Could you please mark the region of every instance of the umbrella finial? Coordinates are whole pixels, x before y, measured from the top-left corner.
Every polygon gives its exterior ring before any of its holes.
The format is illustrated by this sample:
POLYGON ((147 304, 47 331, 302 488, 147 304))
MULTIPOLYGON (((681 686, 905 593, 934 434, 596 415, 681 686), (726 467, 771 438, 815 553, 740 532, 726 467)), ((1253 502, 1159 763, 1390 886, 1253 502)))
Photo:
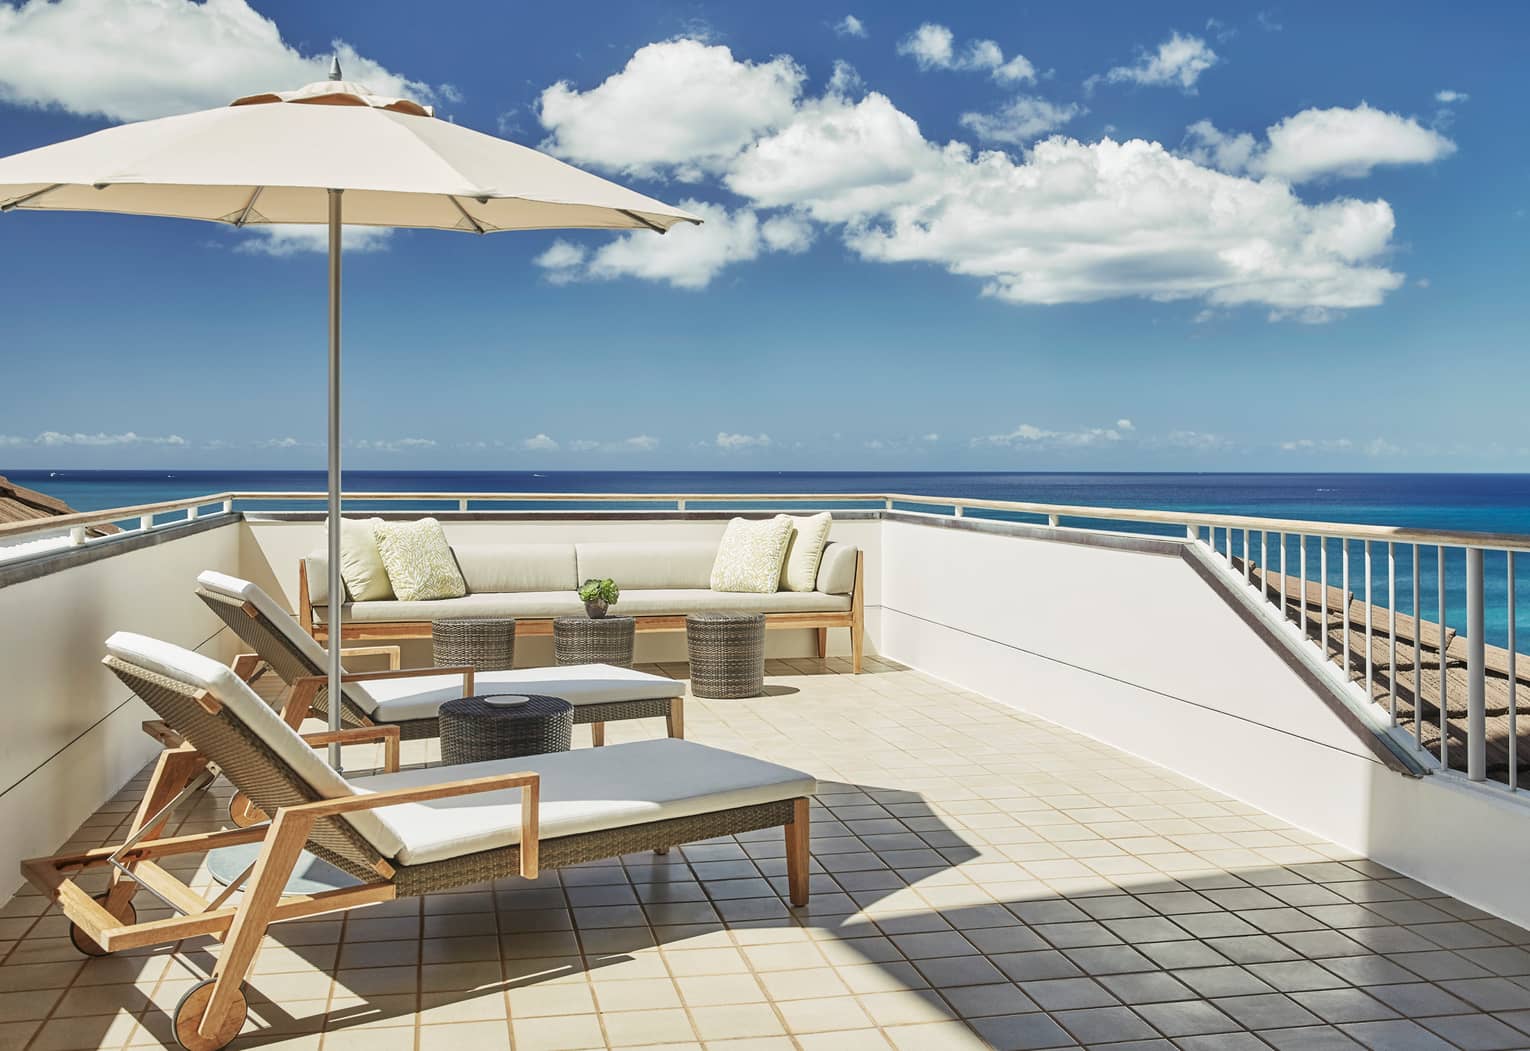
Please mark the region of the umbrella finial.
POLYGON ((332 59, 332 64, 327 78, 331 81, 339 81, 343 79, 338 57, 337 53, 332 59))

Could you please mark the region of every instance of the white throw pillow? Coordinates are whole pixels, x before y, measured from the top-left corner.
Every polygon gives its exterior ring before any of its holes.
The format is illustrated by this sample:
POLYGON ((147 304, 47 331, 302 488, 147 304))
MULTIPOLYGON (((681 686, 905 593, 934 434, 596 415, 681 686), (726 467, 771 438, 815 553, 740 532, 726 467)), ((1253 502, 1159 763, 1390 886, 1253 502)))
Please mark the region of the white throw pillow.
POLYGON ((719 546, 710 577, 710 589, 721 592, 754 593, 773 593, 777 591, 791 529, 791 520, 782 514, 771 519, 758 521, 735 518, 728 525, 719 546))
POLYGON ((365 521, 341 518, 341 575, 352 601, 376 601, 394 599, 394 592, 375 538, 374 529, 381 519, 365 521))
POLYGON ((832 516, 828 511, 809 516, 799 517, 786 516, 792 526, 780 578, 780 589, 793 592, 810 592, 816 589, 817 574, 832 522, 832 516))
POLYGON ((402 601, 416 601, 457 598, 466 594, 466 585, 438 520, 429 517, 413 522, 390 522, 377 520, 373 529, 377 545, 396 598, 402 601))

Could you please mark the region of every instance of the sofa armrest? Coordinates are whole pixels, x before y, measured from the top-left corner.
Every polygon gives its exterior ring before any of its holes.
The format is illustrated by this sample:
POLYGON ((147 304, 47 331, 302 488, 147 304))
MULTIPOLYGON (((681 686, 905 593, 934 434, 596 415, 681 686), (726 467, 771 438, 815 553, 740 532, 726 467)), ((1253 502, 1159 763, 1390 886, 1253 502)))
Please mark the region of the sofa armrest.
POLYGON ((814 589, 822 593, 834 595, 848 595, 853 593, 855 587, 858 550, 853 544, 832 541, 825 546, 814 589))

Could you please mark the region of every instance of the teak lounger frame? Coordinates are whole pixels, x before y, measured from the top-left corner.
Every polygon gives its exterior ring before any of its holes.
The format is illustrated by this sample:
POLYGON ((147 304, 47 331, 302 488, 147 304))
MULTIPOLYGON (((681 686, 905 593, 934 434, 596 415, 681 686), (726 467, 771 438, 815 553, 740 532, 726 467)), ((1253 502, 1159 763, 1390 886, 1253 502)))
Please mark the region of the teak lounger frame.
MULTIPOLYGON (((817 656, 821 659, 827 657, 827 633, 830 628, 849 628, 852 654, 852 672, 861 673, 864 653, 864 551, 857 551, 850 609, 845 611, 764 613, 768 629, 817 629, 817 656)), ((350 622, 343 623, 341 641, 416 639, 431 638, 430 621, 350 622)), ((325 643, 330 635, 328 624, 319 619, 310 599, 306 562, 300 558, 298 568, 299 622, 319 643, 325 643)), ((635 629, 640 632, 685 631, 686 615, 635 616, 635 629)), ((515 618, 517 637, 550 637, 553 633, 553 618, 515 618)))
MULTIPOLYGON (((539 774, 521 772, 330 799, 321 798, 281 758, 206 692, 111 656, 102 662, 165 719, 157 733, 186 741, 162 752, 126 840, 117 846, 27 860, 20 866, 27 880, 60 907, 72 924, 70 936, 80 950, 94 956, 208 935, 225 943, 210 977, 190 989, 176 1007, 173 1022, 177 1040, 190 1051, 217 1051, 235 1038, 245 1023, 248 1002, 242 987, 270 924, 510 877, 535 878, 540 870, 773 827, 785 828, 789 900, 800 907, 809 899, 809 800, 804 797, 543 840, 538 830, 539 774), (397 865, 384 858, 341 817, 350 813, 391 805, 510 789, 523 793, 519 844, 421 865, 397 865), (176 806, 222 772, 272 820, 259 826, 159 839, 176 806), (217 896, 205 898, 160 863, 160 859, 252 842, 262 844, 256 861, 217 896), (303 850, 310 851, 361 881, 357 886, 311 894, 285 894, 287 882, 303 850), (179 915, 139 923, 132 899, 141 887, 171 906, 179 915), (74 879, 78 872, 110 866, 107 890, 95 898, 74 879), (226 904, 240 886, 246 887, 237 905, 226 904)), ((399 732, 395 726, 374 726, 304 735, 308 744, 383 742, 388 770, 397 769, 399 732)))

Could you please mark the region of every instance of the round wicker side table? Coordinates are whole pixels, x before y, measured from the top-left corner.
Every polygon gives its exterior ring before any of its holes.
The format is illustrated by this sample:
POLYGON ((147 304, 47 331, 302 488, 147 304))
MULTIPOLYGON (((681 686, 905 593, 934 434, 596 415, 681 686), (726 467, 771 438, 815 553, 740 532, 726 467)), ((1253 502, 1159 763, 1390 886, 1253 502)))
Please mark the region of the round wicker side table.
POLYGON ((741 614, 705 612, 688 615, 686 619, 687 644, 692 695, 697 697, 723 699, 755 697, 763 691, 765 624, 764 614, 741 614))
POLYGON ((436 666, 470 666, 479 671, 503 670, 513 668, 515 633, 515 621, 511 618, 463 618, 433 621, 431 627, 433 661, 436 666))
POLYGON ((623 616, 609 616, 602 618, 572 617, 555 618, 553 628, 556 665, 560 666, 597 663, 629 668, 633 665, 635 618, 623 616))
POLYGON ((456 699, 445 703, 440 707, 439 724, 442 763, 452 765, 570 750, 573 708, 566 700, 542 695, 530 695, 515 704, 503 704, 511 698, 478 696, 456 699))

